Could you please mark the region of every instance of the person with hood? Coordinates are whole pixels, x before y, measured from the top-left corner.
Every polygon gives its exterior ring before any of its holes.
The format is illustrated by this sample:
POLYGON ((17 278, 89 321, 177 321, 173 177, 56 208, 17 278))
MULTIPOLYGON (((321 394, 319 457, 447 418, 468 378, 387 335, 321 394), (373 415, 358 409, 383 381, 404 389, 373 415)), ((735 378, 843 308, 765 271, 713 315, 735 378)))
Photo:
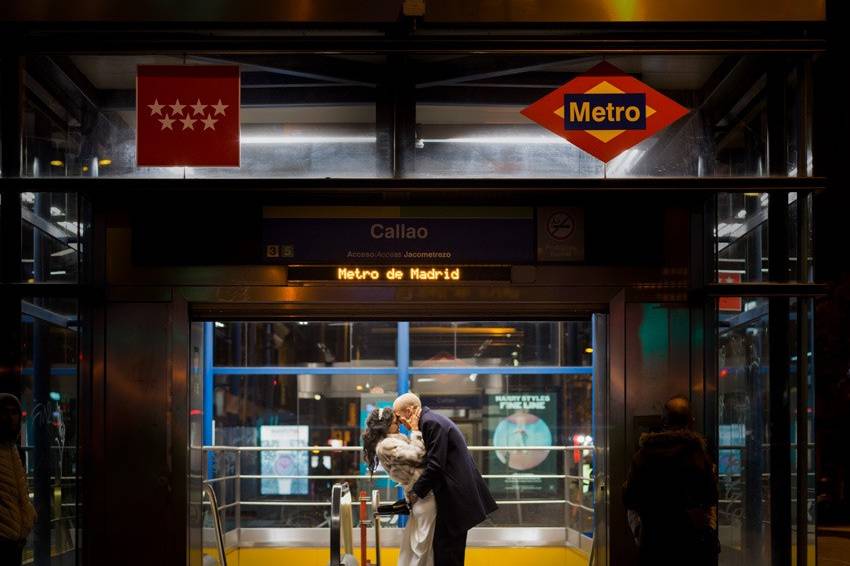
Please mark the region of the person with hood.
POLYGON ((450 419, 421 405, 420 399, 414 393, 405 393, 394 401, 393 410, 401 423, 411 430, 421 430, 425 448, 424 467, 407 495, 412 505, 433 495, 436 502, 437 511, 433 542, 434 562, 436 566, 460 566, 464 565, 465 551, 468 531, 497 509, 497 505, 475 464, 462 433, 450 419))
POLYGON ((33 527, 35 520, 35 510, 30 501, 25 471, 20 456, 17 444, 21 429, 22 415, 21 404, 15 396, 8 394, 0 394, 0 564, 7 566, 20 566, 22 562, 22 554, 26 539, 33 527))
POLYGON ((685 564, 699 566, 714 565, 719 548, 717 533, 717 514, 718 488, 715 468, 704 438, 693 430, 694 421, 688 398, 676 395, 665 403, 662 416, 663 431, 641 436, 639 451, 635 454, 623 491, 624 504, 629 516, 629 523, 638 546, 640 565, 664 566, 685 564))

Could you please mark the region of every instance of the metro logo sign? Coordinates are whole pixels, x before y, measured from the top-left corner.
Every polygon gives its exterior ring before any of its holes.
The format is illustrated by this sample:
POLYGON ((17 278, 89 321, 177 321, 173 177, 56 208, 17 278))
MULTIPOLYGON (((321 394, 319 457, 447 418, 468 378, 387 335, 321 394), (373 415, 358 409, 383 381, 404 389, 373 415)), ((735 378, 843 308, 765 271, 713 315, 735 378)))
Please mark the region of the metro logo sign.
POLYGON ((558 88, 523 110, 522 114, 604 162, 609 161, 624 151, 660 131, 688 113, 686 108, 608 63, 603 62, 558 88))

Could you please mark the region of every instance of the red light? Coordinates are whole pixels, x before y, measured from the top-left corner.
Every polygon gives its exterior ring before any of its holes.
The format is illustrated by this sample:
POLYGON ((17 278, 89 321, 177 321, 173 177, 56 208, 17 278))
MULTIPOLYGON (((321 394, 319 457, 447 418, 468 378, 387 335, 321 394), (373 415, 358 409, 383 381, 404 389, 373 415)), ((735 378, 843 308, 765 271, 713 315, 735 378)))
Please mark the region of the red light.
POLYGON ((26 411, 22 411, 21 415, 23 419, 24 418, 27 416, 27 412, 26 411))
POLYGON ((190 416, 197 416, 202 414, 202 411, 198 409, 192 409, 190 412, 190 416))
POLYGON ((730 371, 726 368, 724 368, 720 370, 719 375, 722 378, 727 377, 729 372, 730 371))

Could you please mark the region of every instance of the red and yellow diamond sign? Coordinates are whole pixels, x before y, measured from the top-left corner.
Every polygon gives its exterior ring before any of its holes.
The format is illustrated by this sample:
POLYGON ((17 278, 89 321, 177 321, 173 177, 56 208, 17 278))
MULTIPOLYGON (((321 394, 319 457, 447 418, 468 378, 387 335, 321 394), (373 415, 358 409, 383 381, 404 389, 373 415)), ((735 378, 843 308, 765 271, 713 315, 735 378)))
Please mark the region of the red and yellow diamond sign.
POLYGON ((608 162, 622 152, 658 132, 688 113, 687 109, 609 63, 603 62, 551 92, 523 110, 522 114, 604 162, 608 162))

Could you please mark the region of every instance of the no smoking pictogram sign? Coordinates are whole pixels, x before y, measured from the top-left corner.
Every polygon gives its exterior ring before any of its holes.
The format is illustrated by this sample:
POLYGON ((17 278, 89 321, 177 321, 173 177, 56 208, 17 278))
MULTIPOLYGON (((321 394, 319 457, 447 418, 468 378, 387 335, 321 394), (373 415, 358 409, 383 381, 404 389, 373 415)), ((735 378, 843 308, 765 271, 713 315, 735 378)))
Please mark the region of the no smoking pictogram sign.
POLYGON ((550 237, 556 240, 561 241, 568 239, 573 233, 575 229, 575 221, 568 213, 559 211, 551 214, 547 220, 547 231, 550 237))

